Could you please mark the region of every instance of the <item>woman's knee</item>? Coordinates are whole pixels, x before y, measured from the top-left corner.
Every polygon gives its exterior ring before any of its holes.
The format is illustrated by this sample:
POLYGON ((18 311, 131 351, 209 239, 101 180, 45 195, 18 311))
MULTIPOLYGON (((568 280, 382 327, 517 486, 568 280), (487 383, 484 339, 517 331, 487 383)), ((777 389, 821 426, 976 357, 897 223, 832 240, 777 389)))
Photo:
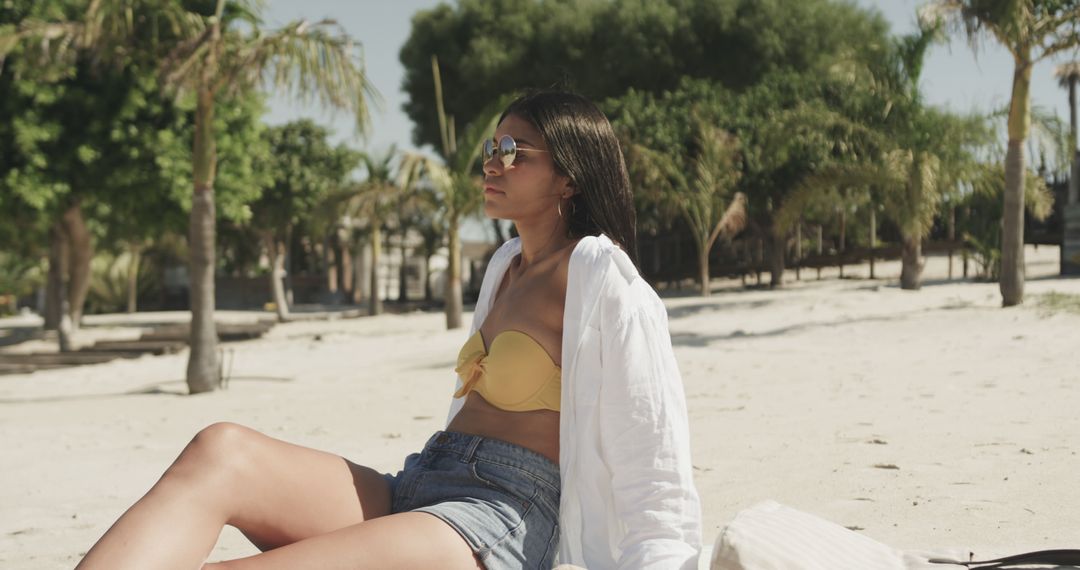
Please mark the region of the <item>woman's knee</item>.
POLYGON ((241 425, 229 422, 217 422, 202 429, 195 435, 166 473, 166 476, 188 479, 195 478, 217 478, 232 476, 248 467, 252 462, 256 439, 261 435, 256 431, 241 425))

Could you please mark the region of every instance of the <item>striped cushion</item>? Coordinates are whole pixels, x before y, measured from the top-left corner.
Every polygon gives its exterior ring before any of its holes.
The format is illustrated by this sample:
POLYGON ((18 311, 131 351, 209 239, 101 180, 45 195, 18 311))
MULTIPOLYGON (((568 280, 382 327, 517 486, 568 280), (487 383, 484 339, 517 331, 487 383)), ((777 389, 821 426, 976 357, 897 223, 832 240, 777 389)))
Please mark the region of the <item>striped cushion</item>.
POLYGON ((942 550, 924 553, 902 552, 837 524, 771 501, 766 501, 739 512, 733 520, 723 528, 715 543, 710 564, 712 570, 947 570, 960 567, 951 565, 929 564, 926 560, 931 556, 967 560, 969 555, 965 550, 942 550))

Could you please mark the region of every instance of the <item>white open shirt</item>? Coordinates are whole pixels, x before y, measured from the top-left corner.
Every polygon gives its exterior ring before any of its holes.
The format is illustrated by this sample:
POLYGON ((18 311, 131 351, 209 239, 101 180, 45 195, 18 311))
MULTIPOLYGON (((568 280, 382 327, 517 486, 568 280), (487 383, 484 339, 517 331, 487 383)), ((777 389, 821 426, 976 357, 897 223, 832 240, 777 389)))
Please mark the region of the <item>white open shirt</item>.
MULTIPOLYGON (((687 408, 682 382, 672 348, 666 310, 656 293, 640 276, 627 255, 605 235, 583 237, 570 256, 563 323, 559 464, 561 481, 559 564, 571 564, 591 569, 697 569, 701 547, 701 507, 692 479, 687 408)), ((513 238, 498 249, 489 262, 474 313, 470 336, 479 329, 490 309, 496 291, 511 260, 521 251, 520 238, 513 238)), ((451 400, 447 426, 464 404, 464 397, 451 400)), ((458 376, 455 390, 463 384, 458 376)))

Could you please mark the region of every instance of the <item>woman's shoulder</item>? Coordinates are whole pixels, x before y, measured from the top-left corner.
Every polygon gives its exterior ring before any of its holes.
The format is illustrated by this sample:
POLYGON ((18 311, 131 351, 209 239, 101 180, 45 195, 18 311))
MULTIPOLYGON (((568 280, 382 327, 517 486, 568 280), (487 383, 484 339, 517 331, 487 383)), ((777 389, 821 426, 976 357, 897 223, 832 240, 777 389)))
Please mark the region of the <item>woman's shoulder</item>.
POLYGON ((571 260, 572 272, 577 271, 576 281, 580 293, 585 295, 596 294, 599 298, 595 300, 606 307, 605 313, 622 313, 638 308, 656 309, 663 310, 663 305, 655 291, 642 277, 625 251, 606 236, 602 235, 583 237, 576 247, 571 260))
POLYGON ((605 273, 605 270, 614 269, 617 273, 609 276, 605 274, 603 277, 619 277, 628 282, 640 276, 626 252, 608 237, 604 234, 583 236, 576 245, 571 257, 571 262, 592 273, 605 273))

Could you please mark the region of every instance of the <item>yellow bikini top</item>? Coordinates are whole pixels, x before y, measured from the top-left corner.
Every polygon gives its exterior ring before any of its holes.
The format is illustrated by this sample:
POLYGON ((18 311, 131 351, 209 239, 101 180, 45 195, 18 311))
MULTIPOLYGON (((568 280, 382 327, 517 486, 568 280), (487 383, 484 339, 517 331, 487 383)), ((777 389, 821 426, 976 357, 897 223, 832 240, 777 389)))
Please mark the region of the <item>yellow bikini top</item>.
POLYGON ((464 385, 454 394, 455 398, 462 397, 471 390, 478 392, 487 401, 498 408, 508 411, 527 411, 543 409, 559 411, 561 398, 561 370, 542 347, 527 334, 514 330, 505 330, 496 335, 490 346, 490 351, 486 350, 481 332, 477 330, 460 351, 455 371, 461 376, 464 385))

